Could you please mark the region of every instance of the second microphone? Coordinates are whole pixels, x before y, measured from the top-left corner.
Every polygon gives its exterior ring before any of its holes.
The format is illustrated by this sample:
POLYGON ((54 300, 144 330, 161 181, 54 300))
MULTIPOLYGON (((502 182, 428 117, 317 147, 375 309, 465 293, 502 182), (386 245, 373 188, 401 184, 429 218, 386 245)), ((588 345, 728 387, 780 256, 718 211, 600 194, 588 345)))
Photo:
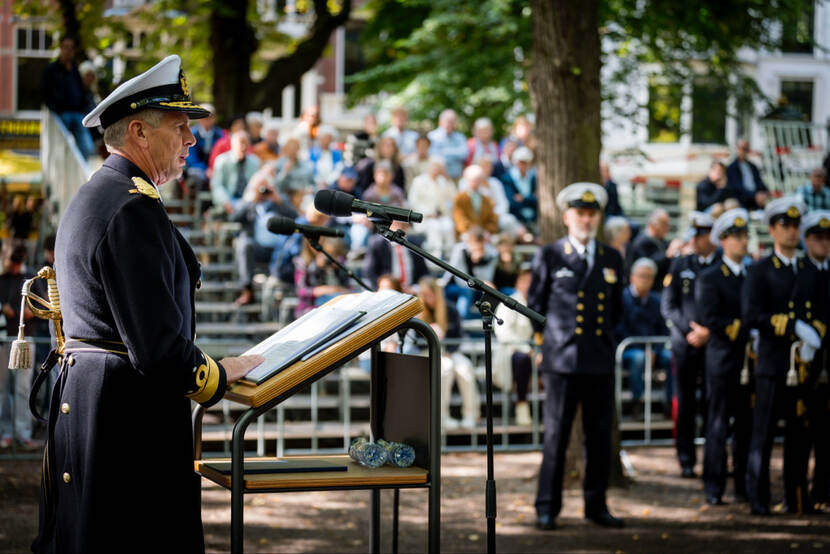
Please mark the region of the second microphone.
POLYGON ((343 237, 344 233, 342 230, 326 227, 296 223, 293 219, 287 217, 275 215, 268 219, 266 226, 268 230, 272 233, 280 235, 290 235, 296 232, 301 233, 306 236, 323 237, 321 236, 332 237, 343 237))

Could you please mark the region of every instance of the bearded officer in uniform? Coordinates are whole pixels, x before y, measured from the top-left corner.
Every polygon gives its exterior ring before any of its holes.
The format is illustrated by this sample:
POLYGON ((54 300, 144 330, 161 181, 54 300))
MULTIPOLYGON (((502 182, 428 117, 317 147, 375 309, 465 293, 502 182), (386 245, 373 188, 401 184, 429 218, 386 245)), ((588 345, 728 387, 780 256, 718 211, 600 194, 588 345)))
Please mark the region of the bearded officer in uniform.
POLYGON ((260 357, 225 358, 217 363, 195 345, 194 295, 200 279, 200 266, 189 244, 170 221, 157 191, 158 184, 180 177, 189 149, 195 142, 188 119, 206 117, 210 113, 192 102, 178 56, 172 55, 144 73, 122 84, 84 119, 84 126, 104 128, 104 141, 111 155, 68 204, 58 229, 55 265, 66 339, 58 378, 52 393, 49 420, 49 436, 44 456, 39 532, 32 549, 37 552, 203 552, 199 478, 193 468, 193 441, 190 417, 191 399, 208 406, 222 399, 226 387, 263 361, 260 357))
POLYGON ((555 520, 561 509, 565 455, 577 406, 582 404, 582 419, 585 438, 585 472, 584 487, 585 517, 602 526, 623 527, 623 521, 610 514, 605 500, 610 468, 614 397, 614 358, 616 343, 614 334, 622 309, 622 258, 616 250, 597 241, 595 237, 607 196, 604 187, 591 183, 575 183, 562 190, 556 199, 569 235, 540 249, 533 262, 532 282, 528 294, 528 306, 547 317, 545 327, 535 327, 537 333, 544 331, 541 370, 545 391, 543 456, 535 505, 538 528, 555 529, 555 520))
POLYGON ((796 372, 791 372, 791 348, 796 341, 803 343, 797 354, 800 361, 808 365, 813 361, 826 329, 826 317, 822 296, 818 293, 818 275, 815 267, 798 256, 796 250, 800 240, 800 223, 807 207, 799 198, 791 196, 770 201, 764 208, 764 218, 774 243, 774 253, 749 267, 742 295, 742 321, 749 327, 758 329, 760 337, 758 346, 755 382, 755 398, 752 429, 747 466, 746 489, 752 513, 762 515, 770 515, 770 479, 769 468, 771 452, 778 421, 783 417, 786 421, 784 451, 784 479, 786 508, 792 512, 810 511, 806 488, 806 465, 803 460, 804 445, 809 441, 808 430, 805 426, 803 402, 796 372))
POLYGON ((694 235, 692 241, 693 253, 673 260, 664 279, 661 303, 661 312, 665 320, 671 323, 671 346, 675 377, 674 382, 677 405, 676 432, 676 447, 682 478, 695 478, 694 467, 696 463, 695 430, 695 419, 698 411, 696 398, 699 382, 704 383, 704 363, 706 343, 709 339, 709 329, 701 323, 698 304, 695 299, 695 281, 700 272, 719 261, 715 245, 709 240, 714 221, 711 215, 694 210, 688 215, 694 235))

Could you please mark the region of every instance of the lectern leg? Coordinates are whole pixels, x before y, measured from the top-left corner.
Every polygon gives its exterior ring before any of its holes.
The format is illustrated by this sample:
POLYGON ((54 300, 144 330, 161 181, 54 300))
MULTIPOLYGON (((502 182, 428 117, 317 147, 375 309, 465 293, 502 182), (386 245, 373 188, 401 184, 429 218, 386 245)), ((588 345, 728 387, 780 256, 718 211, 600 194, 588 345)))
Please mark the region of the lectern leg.
POLYGON ((369 552, 373 554, 380 552, 380 489, 374 489, 371 491, 370 504, 370 533, 369 552))
POLYGON ((248 425, 257 414, 257 410, 252 409, 243 413, 234 426, 232 438, 232 474, 231 491, 232 495, 231 504, 231 554, 243 554, 244 524, 244 435, 248 425))

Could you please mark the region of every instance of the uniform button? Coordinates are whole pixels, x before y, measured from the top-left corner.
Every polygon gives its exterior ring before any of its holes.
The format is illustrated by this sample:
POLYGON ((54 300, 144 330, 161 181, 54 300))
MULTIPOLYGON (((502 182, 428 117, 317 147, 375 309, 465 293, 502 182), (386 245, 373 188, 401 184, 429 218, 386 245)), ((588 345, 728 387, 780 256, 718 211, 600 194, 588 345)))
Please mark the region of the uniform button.
POLYGON ((576 308, 578 311, 582 311, 584 309, 584 305, 582 303, 578 303, 576 306, 576 308))
POLYGON ((602 330, 600 329, 596 329, 596 334, 597 336, 601 336, 602 334, 602 330))
POLYGON ((597 296, 601 300, 605 298, 605 294, 603 292, 599 292, 597 296))
POLYGON ((583 331, 581 327, 576 327, 575 332, 577 335, 581 335, 583 331))
POLYGON ((604 322, 604 318, 601 316, 600 315, 597 319, 597 323, 602 324, 604 322))
POLYGON ((812 316, 811 317, 811 312, 807 312, 806 315, 806 316, 809 320, 812 316))
POLYGON ((805 303, 805 307, 807 308, 811 308, 811 303, 810 301, 806 301, 805 303))
POLYGON ((62 477, 64 482, 66 483, 70 483, 71 479, 71 475, 67 472, 65 472, 62 477))
POLYGON ((580 323, 583 322, 584 319, 582 315, 577 315, 576 317, 576 321, 580 323))
POLYGON ((789 301, 788 306, 788 307, 792 308, 794 307, 794 303, 793 301, 789 301))
POLYGON ((584 292, 582 291, 578 291, 577 295, 579 298, 583 298, 584 296, 584 292))
POLYGON ((795 313, 793 312, 789 312, 789 318, 793 318, 795 317, 795 313))
POLYGON ((597 310, 601 312, 602 311, 604 311, 604 306, 601 304, 600 303, 597 307, 597 310))
POLYGON ((62 413, 64 414, 68 414, 70 411, 70 407, 69 403, 63 403, 60 408, 62 413))

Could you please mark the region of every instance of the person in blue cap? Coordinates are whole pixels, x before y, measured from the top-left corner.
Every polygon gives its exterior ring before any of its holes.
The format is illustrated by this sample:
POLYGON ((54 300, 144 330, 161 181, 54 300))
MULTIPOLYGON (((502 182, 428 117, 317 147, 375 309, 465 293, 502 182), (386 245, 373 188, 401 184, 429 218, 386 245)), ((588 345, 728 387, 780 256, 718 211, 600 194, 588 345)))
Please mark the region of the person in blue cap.
POLYGON ((55 264, 66 342, 60 357, 60 371, 52 393, 43 468, 39 532, 32 547, 35 552, 203 552, 199 476, 194 472, 191 399, 207 407, 222 399, 227 385, 242 377, 263 359, 257 356, 214 360, 194 344, 195 327, 194 294, 200 283, 200 266, 190 246, 168 217, 156 187, 181 175, 189 149, 195 142, 188 119, 205 117, 210 113, 193 102, 178 57, 173 54, 139 76, 124 82, 84 118, 84 126, 103 126, 104 141, 110 153, 103 166, 78 191, 65 210, 57 232, 55 264))

